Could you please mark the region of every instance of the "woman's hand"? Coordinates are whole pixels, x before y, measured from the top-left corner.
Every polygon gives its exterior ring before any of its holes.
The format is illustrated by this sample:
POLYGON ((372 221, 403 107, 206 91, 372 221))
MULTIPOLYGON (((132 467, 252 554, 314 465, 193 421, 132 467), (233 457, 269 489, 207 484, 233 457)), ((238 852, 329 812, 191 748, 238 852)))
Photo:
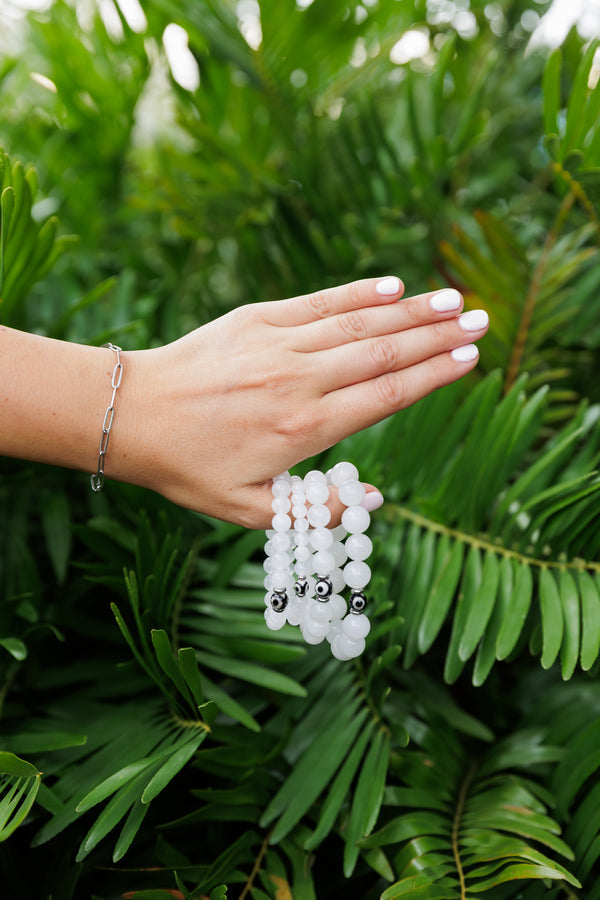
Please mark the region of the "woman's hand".
MULTIPOLYGON (((271 517, 270 479, 278 473, 410 405, 437 388, 457 380, 475 366, 479 355, 472 342, 485 335, 489 323, 483 310, 462 314, 463 299, 454 289, 402 299, 403 285, 396 277, 364 280, 302 297, 241 307, 163 348, 123 354, 124 372, 106 464, 106 475, 150 487, 180 505, 253 528, 267 527, 271 517)), ((335 497, 331 503, 335 516, 340 517, 335 497)))

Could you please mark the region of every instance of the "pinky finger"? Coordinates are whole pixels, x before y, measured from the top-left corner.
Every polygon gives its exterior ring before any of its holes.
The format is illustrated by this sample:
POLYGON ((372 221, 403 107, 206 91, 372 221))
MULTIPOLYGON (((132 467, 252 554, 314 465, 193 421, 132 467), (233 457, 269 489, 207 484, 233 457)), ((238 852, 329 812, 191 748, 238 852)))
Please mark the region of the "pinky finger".
POLYGON ((327 438, 333 444, 356 432, 375 424, 402 409, 409 407, 437 389, 456 381, 474 368, 479 358, 477 345, 469 344, 431 358, 408 368, 386 374, 365 382, 355 384, 325 395, 321 401, 325 410, 324 420, 329 424, 327 438))

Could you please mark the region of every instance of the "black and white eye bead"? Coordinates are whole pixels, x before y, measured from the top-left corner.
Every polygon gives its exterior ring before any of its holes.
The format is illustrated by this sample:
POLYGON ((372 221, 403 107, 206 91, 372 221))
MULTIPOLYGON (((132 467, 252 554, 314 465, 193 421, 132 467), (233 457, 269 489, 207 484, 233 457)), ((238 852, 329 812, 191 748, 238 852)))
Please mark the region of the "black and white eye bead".
POLYGON ((363 613, 367 606, 367 599, 364 593, 360 591, 353 591, 349 599, 350 612, 357 614, 363 613))
POLYGON ((294 591, 297 597, 301 598, 306 596, 308 589, 308 581, 306 577, 301 577, 294 583, 294 591))
POLYGON ((327 577, 319 577, 316 582, 315 591, 317 599, 321 601, 327 601, 333 592, 333 586, 331 580, 327 577))
POLYGON ((272 594, 270 600, 271 608, 276 612, 283 612, 286 608, 288 604, 288 598, 287 593, 284 589, 279 591, 275 590, 272 594))

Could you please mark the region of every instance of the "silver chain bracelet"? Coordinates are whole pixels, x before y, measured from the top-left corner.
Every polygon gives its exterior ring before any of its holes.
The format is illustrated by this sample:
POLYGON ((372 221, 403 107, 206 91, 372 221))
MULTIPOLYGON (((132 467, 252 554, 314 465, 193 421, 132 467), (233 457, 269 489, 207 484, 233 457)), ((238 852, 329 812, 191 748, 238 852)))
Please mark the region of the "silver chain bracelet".
POLYGON ((97 493, 102 489, 104 482, 104 463, 114 416, 114 406, 116 393, 121 383, 123 368, 120 358, 121 347, 108 343, 103 346, 108 348, 115 352, 117 357, 117 361, 112 372, 111 382, 112 394, 110 403, 105 413, 102 426, 102 432, 99 451, 97 470, 90 478, 92 490, 97 493))

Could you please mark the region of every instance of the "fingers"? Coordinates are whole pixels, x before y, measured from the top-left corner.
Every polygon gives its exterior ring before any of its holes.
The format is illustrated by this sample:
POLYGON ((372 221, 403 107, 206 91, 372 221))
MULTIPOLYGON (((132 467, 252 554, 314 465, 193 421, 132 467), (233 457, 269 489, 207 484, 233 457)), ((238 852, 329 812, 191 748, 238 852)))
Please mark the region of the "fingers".
POLYGON ((370 380, 386 374, 405 370, 426 360, 457 348, 483 337, 488 328, 489 320, 484 310, 473 310, 445 321, 433 323, 392 334, 387 334, 353 343, 348 343, 314 355, 317 382, 323 393, 336 391, 343 387, 370 380))
POLYGON ((323 436, 332 444, 358 431, 368 427, 413 404, 436 389, 456 381, 474 368, 479 356, 476 344, 461 344, 450 352, 446 352, 399 371, 391 371, 370 380, 354 384, 332 392, 322 398, 320 414, 326 425, 323 436))
POLYGON ((375 337, 394 334, 423 325, 455 317, 463 309, 463 298, 458 291, 450 289, 427 293, 404 299, 398 302, 347 311, 316 322, 311 322, 294 329, 293 347, 302 352, 330 349, 342 345, 375 337))
POLYGON ((381 278, 367 279, 285 300, 261 304, 260 310, 264 320, 270 324, 287 327, 303 325, 325 319, 358 309, 396 302, 403 293, 404 287, 400 279, 395 276, 386 276, 381 278))
MULTIPOLYGON (((271 482, 249 487, 248 498, 249 513, 239 522, 249 528, 266 530, 270 528, 273 515, 271 504, 273 499, 271 491, 271 482)), ((337 489, 332 487, 327 505, 331 512, 331 519, 328 527, 335 527, 341 523, 342 515, 346 507, 339 499, 337 489)), ((384 499, 380 491, 370 483, 364 483, 366 495, 362 504, 370 513, 382 507, 384 499)))

